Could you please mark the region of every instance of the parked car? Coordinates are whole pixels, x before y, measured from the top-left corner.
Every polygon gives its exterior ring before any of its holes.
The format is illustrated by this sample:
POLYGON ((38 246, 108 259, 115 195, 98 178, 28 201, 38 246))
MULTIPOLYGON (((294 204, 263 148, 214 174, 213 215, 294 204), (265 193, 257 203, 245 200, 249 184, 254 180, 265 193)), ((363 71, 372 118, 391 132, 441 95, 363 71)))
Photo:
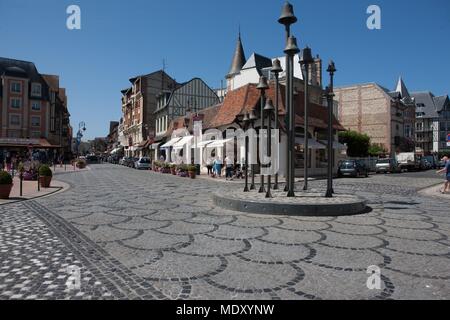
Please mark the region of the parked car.
POLYGON ((344 160, 339 163, 338 172, 338 177, 349 176, 356 177, 361 176, 368 177, 369 173, 369 169, 362 160, 344 160))
POLYGON ((395 159, 391 158, 388 158, 384 159, 378 159, 376 163, 376 173, 397 173, 401 172, 401 169, 398 163, 395 159))
POLYGON ((136 162, 135 161, 134 168, 139 170, 140 169, 146 169, 146 170, 150 169, 151 165, 151 162, 149 158, 147 157, 140 157, 136 162))
POLYGON ((440 169, 445 167, 445 161, 441 160, 438 162, 438 168, 440 169))
POLYGON ((119 164, 124 166, 128 166, 128 162, 130 161, 131 157, 124 157, 119 160, 119 164))
POLYGON ((426 155, 428 156, 424 156, 423 159, 425 159, 431 164, 431 168, 433 169, 437 169, 438 165, 438 161, 437 156, 433 155, 426 155))
POLYGON ((135 168, 135 162, 140 159, 132 157, 131 158, 130 157, 126 163, 126 167, 127 166, 131 168, 135 168))
POLYGON ((89 155, 86 157, 86 161, 89 163, 97 163, 99 162, 99 158, 95 155, 89 155))
POLYGON ((421 160, 420 167, 421 170, 429 170, 433 168, 431 163, 429 162, 428 161, 426 158, 422 158, 421 160))

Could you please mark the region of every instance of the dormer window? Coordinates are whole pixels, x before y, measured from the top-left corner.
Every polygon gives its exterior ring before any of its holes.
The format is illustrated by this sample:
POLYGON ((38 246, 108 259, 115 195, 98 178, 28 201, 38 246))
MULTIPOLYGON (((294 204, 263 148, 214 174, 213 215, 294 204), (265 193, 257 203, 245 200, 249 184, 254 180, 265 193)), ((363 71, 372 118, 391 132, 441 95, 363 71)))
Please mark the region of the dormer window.
POLYGON ((42 91, 42 87, 40 83, 32 83, 31 88, 31 96, 37 97, 41 97, 42 91))

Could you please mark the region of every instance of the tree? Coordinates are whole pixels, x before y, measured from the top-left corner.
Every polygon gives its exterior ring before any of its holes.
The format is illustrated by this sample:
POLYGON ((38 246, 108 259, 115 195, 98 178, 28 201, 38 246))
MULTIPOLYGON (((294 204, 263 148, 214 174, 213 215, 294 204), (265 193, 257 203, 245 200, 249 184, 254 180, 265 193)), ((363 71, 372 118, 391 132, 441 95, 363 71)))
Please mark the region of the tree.
POLYGON ((347 155, 351 157, 364 157, 368 156, 370 143, 370 137, 366 134, 362 134, 355 131, 348 130, 350 131, 339 132, 339 141, 347 145, 347 155))
POLYGON ((387 152, 385 148, 382 145, 378 144, 370 144, 370 146, 368 150, 368 154, 371 156, 378 156, 387 152))

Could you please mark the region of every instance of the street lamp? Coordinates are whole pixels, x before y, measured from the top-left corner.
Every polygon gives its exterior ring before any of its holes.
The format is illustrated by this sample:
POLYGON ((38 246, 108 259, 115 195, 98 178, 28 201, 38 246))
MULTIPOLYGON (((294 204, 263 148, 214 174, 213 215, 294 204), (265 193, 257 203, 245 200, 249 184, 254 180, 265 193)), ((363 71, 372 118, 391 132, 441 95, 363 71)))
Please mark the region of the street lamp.
POLYGON ((295 197, 294 187, 294 183, 295 169, 294 165, 295 161, 294 157, 295 131, 295 115, 293 103, 293 59, 294 55, 300 51, 297 46, 297 42, 295 37, 291 36, 287 40, 287 45, 284 51, 287 55, 288 59, 287 58, 289 69, 289 73, 287 77, 289 85, 289 95, 287 100, 288 102, 288 118, 289 122, 288 131, 288 169, 287 182, 288 186, 287 195, 289 197, 295 197))
POLYGON ((328 117, 328 156, 327 189, 325 197, 331 198, 334 192, 333 189, 333 165, 334 159, 333 140, 333 122, 332 124, 333 116, 333 108, 334 86, 334 74, 336 71, 335 65, 333 61, 330 61, 327 70, 330 76, 330 83, 327 89, 327 95, 328 117))
POLYGON ((300 60, 300 64, 304 66, 304 186, 303 190, 308 190, 308 176, 309 156, 308 158, 309 152, 308 138, 309 118, 309 67, 314 61, 311 52, 311 48, 307 47, 303 49, 302 56, 300 60))
MULTIPOLYGON (((249 117, 249 126, 251 127, 252 131, 251 130, 252 134, 253 135, 254 132, 253 130, 254 128, 254 124, 257 119, 253 109, 252 109, 249 114, 248 119, 249 117)), ((250 190, 254 190, 256 189, 255 184, 255 173, 253 161, 253 157, 252 156, 251 173, 251 181, 250 190)), ((247 150, 247 154, 248 156, 248 152, 247 150)), ((248 170, 248 165, 247 168, 248 170)))
MULTIPOLYGON (((260 79, 259 83, 256 88, 261 91, 260 92, 260 118, 261 124, 259 133, 260 139, 258 139, 262 142, 262 139, 264 127, 264 118, 265 96, 265 92, 269 87, 268 82, 267 84, 267 79, 265 76, 261 76, 260 79)), ((261 193, 265 192, 264 181, 264 176, 262 173, 262 168, 263 164, 260 158, 260 179, 261 183, 260 186, 259 193, 261 193)), ((262 148, 262 144, 261 142, 259 145, 260 151, 262 148)), ((262 152, 260 152, 261 156, 262 152)))
MULTIPOLYGON (((248 137, 245 133, 244 137, 245 141, 245 183, 244 192, 249 192, 248 183, 248 137)), ((247 112, 244 116, 244 117, 242 120, 244 124, 244 130, 247 131, 249 126, 249 118, 247 112)))
MULTIPOLYGON (((275 76, 275 106, 274 125, 274 129, 277 130, 278 128, 278 124, 279 102, 279 73, 283 71, 279 59, 275 59, 273 62, 273 67, 272 65, 271 71, 275 76)), ((278 190, 279 189, 278 182, 278 169, 275 175, 275 179, 273 188, 274 190, 278 190)), ((278 164, 278 154, 276 160, 278 164)))
MULTIPOLYGON (((268 99, 265 105, 264 110, 267 114, 268 119, 267 122, 267 136, 268 134, 267 141, 267 153, 270 158, 272 158, 271 137, 271 125, 272 117, 271 117, 273 110, 274 112, 274 107, 271 99, 268 99)), ((271 177, 270 172, 268 175, 267 190, 265 198, 272 198, 272 195, 270 190, 271 188, 271 177)))
MULTIPOLYGON (((285 103, 286 111, 285 118, 287 117, 290 123, 289 115, 291 111, 292 105, 293 81, 293 58, 291 62, 289 54, 285 51, 286 71, 286 84, 285 103)), ((289 41, 290 35, 290 26, 298 21, 294 14, 293 7, 287 0, 283 6, 281 15, 277 22, 285 26, 286 33, 285 34, 286 43, 290 42, 289 41)), ((290 144, 291 140, 290 125, 286 122, 287 143, 286 158, 286 171, 285 175, 286 179, 285 191, 289 192, 294 190, 289 190, 290 182, 292 174, 290 162, 292 157, 291 156, 293 145, 291 148, 290 144)))

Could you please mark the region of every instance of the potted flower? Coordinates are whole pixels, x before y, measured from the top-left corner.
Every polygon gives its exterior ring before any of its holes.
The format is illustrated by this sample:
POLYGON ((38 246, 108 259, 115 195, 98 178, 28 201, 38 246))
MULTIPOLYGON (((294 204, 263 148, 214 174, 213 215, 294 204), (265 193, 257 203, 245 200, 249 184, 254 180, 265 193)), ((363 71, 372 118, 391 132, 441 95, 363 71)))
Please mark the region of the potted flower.
POLYGON ((39 169, 39 182, 42 188, 49 188, 52 178, 52 172, 48 165, 41 165, 39 169))
POLYGON ((84 169, 86 166, 86 161, 82 159, 78 159, 76 162, 76 166, 80 169, 84 169))
POLYGON ((195 179, 196 175, 196 173, 197 169, 195 165, 190 165, 188 166, 187 167, 187 171, 188 169, 189 176, 191 179, 195 179))
POLYGON ((176 164, 172 164, 171 163, 170 168, 172 175, 176 175, 177 173, 177 166, 176 164))
POLYGON ((171 172, 170 165, 171 164, 165 163, 162 166, 162 173, 167 174, 171 172))
POLYGON ((178 165, 178 175, 182 177, 186 177, 188 176, 187 167, 185 164, 182 164, 178 165))
POLYGON ((12 177, 8 172, 4 171, 0 171, 0 199, 8 199, 13 186, 13 181, 12 177))

